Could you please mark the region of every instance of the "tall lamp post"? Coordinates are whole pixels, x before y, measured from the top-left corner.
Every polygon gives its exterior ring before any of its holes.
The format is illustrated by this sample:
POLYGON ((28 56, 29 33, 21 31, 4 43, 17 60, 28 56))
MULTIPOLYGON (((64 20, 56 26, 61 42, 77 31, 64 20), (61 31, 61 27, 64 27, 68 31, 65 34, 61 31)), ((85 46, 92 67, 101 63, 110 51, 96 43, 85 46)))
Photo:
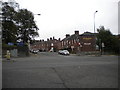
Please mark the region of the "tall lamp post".
POLYGON ((94 14, 94 32, 95 40, 95 44, 94 48, 95 46, 95 52, 97 48, 96 41, 97 39, 95 33, 95 14, 99 11, 95 11, 94 14))
MULTIPOLYGON (((28 40, 28 48, 30 51, 30 40, 28 40)), ((34 14, 32 15, 36 15, 40 16, 42 14, 34 14)), ((29 23, 29 27, 30 29, 30 25, 29 23)))
POLYGON ((36 15, 40 16, 42 14, 33 14, 36 15))
POLYGON ((95 14, 99 11, 95 11, 94 14, 94 35, 95 33, 95 14))

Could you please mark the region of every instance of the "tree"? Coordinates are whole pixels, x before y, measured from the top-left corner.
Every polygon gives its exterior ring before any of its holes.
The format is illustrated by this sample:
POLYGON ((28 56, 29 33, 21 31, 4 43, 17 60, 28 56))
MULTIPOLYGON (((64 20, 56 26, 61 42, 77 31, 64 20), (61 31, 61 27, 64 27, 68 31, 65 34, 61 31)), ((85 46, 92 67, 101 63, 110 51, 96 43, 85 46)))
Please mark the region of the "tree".
POLYGON ((7 43, 6 44, 9 42, 15 43, 17 39, 16 35, 17 33, 17 27, 15 23, 14 19, 16 12, 13 7, 10 7, 7 2, 5 2, 3 3, 2 12, 2 17, 3 15, 2 22, 2 39, 3 43, 7 43))
POLYGON ((104 50, 108 52, 113 52, 118 53, 119 51, 119 40, 116 36, 111 33, 109 29, 105 29, 104 26, 100 26, 100 28, 96 30, 98 31, 97 38, 98 38, 97 43, 100 48, 102 48, 101 44, 104 43, 105 47, 104 50))
POLYGON ((2 17, 3 15, 2 22, 2 38, 3 42, 7 44, 9 42, 17 43, 15 42, 20 41, 24 41, 22 42, 26 43, 29 41, 27 40, 31 40, 36 36, 38 36, 38 28, 34 20, 34 16, 32 12, 31 12, 26 9, 19 9, 17 12, 14 7, 13 5, 13 7, 11 6, 6 2, 3 3, 2 12, 2 17))
POLYGON ((33 12, 31 12, 26 9, 21 9, 17 12, 16 17, 16 21, 18 22, 16 22, 18 26, 18 40, 22 40, 25 44, 26 42, 27 44, 28 40, 32 40, 35 36, 38 36, 38 31, 37 33, 38 29, 38 28, 34 20, 34 15, 31 13, 33 12))

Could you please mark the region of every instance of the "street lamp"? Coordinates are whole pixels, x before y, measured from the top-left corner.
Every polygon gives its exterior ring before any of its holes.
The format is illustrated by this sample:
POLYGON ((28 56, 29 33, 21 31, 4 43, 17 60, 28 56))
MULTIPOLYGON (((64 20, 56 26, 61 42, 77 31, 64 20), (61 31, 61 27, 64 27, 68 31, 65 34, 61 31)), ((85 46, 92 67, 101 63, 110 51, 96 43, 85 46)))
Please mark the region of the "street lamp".
POLYGON ((95 33, 95 14, 99 11, 95 11, 94 14, 94 32, 95 40, 95 44, 94 48, 95 46, 95 52, 97 47, 96 42, 96 38, 97 40, 95 33))
POLYGON ((95 11, 94 14, 94 35, 95 33, 95 14, 99 11, 95 11))
POLYGON ((36 15, 42 15, 40 14, 33 14, 36 15))
MULTIPOLYGON (((30 46, 30 40, 28 38, 28 45, 29 51, 31 49, 30 46)), ((32 15, 36 15, 40 16, 42 14, 34 14, 32 15)), ((29 24, 29 29, 30 27, 30 22, 29 24)))

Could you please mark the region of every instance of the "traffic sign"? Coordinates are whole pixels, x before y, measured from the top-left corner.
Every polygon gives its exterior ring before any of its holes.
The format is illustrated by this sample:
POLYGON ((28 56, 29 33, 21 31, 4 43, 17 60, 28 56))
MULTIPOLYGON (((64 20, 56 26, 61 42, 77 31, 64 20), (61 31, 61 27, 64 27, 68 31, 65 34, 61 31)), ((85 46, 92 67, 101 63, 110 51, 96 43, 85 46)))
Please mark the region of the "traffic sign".
POLYGON ((15 44, 10 42, 9 41, 8 45, 13 46, 15 44))

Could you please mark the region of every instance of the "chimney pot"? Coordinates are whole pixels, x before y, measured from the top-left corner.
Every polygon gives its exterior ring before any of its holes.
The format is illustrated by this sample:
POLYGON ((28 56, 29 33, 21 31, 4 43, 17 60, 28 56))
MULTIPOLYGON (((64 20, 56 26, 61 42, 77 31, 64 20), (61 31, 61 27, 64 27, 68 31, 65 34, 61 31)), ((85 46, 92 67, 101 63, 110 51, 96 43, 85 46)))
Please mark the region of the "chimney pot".
POLYGON ((66 34, 66 38, 70 36, 70 34, 66 34))
POLYGON ((75 31, 75 34, 78 35, 79 35, 79 31, 75 31))
POLYGON ((53 37, 53 41, 55 38, 56 37, 53 37))
POLYGON ((49 41, 49 39, 46 40, 49 41))
POLYGON ((52 40, 51 36, 50 39, 51 40, 52 40))
POLYGON ((60 41, 62 39, 59 38, 58 40, 60 41))

